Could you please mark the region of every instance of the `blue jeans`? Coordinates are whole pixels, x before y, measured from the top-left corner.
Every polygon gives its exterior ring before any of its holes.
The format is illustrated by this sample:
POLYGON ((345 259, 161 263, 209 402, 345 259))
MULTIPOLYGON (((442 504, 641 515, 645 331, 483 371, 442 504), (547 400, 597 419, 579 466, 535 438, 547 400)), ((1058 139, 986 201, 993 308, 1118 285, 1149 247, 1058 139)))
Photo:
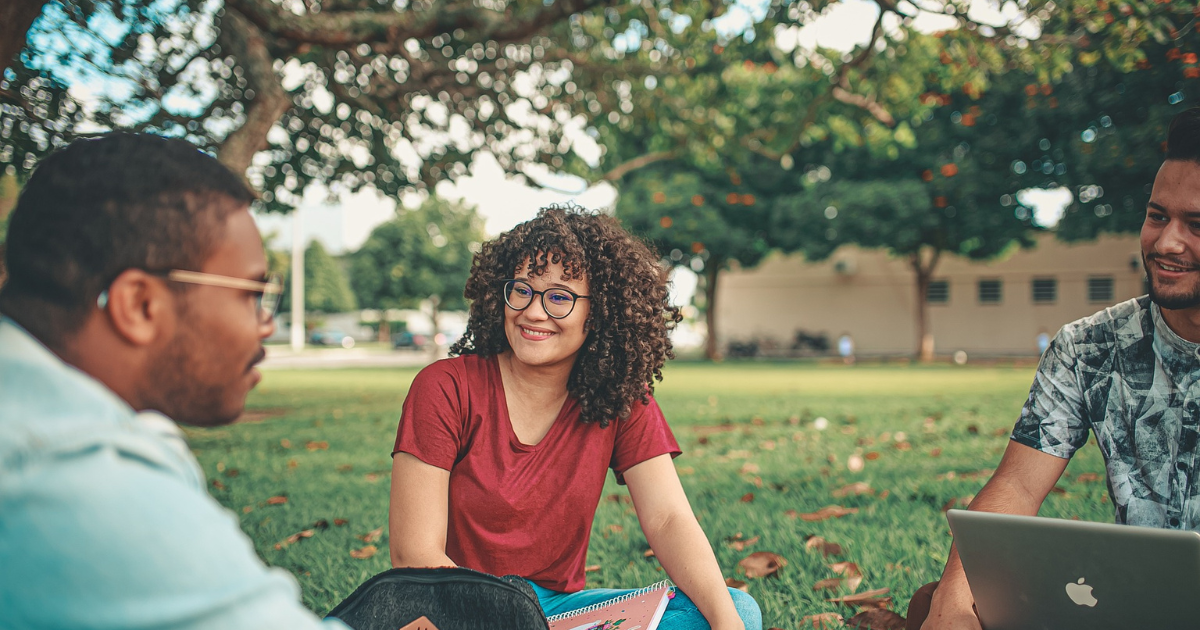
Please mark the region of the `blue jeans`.
MULTIPOLYGON (((580 609, 621 596, 637 589, 589 589, 572 593, 555 592, 530 582, 546 615, 551 616, 580 609)), ((687 595, 677 588, 675 597, 669 601, 659 626, 664 630, 710 630, 710 625, 687 595)), ((731 587, 729 591, 736 609, 744 624, 746 630, 762 630, 761 612, 757 603, 749 594, 731 587)))

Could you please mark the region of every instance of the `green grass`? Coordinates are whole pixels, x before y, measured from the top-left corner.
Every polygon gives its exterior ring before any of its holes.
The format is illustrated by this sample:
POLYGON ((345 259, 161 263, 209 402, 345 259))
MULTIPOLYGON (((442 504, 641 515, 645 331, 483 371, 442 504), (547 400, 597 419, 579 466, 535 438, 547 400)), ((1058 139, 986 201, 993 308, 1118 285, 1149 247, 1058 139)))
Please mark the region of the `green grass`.
MULTIPOLYGON (((824 600, 835 594, 812 591, 813 582, 833 575, 827 564, 840 559, 859 564, 865 578, 859 590, 889 587, 899 613, 916 587, 939 576, 951 539, 942 509, 950 501, 975 494, 999 459, 1034 374, 1031 367, 932 367, 738 363, 715 365, 682 363, 670 365, 656 395, 685 453, 675 461, 691 502, 727 576, 737 577, 737 562, 752 551, 775 551, 789 561, 777 576, 746 581, 763 608, 765 626, 796 627, 801 616, 825 611, 850 612, 824 600), (808 523, 785 515, 790 509, 804 514, 835 503, 860 510, 843 518, 808 523), (842 557, 826 559, 803 543, 812 534, 842 545, 842 557), (869 483, 874 493, 834 499, 833 491, 858 481, 869 483), (724 542, 737 534, 761 540, 740 553, 724 542), (846 462, 856 453, 866 461, 862 472, 849 472, 846 462), (829 428, 819 432, 812 424, 816 417, 828 418, 829 428), (904 432, 907 449, 896 440, 904 432)), ((348 553, 367 544, 356 537, 386 525, 391 448, 399 410, 415 370, 270 371, 248 405, 263 420, 218 429, 189 431, 192 446, 211 481, 212 495, 235 512, 264 560, 298 575, 306 605, 323 614, 369 576, 389 568, 386 532, 373 558, 356 560, 348 553), (273 545, 323 519, 330 526, 277 551, 273 545), (269 505, 268 497, 286 495, 286 504, 269 505)), ((610 478, 595 520, 588 562, 602 568, 588 574, 588 586, 633 587, 663 578, 658 562, 642 554, 648 548, 629 503, 607 497, 628 494, 610 478)), ((1112 521, 1104 483, 1078 479, 1080 473, 1104 474, 1098 449, 1091 445, 1077 456, 1041 511, 1046 516, 1112 521)))

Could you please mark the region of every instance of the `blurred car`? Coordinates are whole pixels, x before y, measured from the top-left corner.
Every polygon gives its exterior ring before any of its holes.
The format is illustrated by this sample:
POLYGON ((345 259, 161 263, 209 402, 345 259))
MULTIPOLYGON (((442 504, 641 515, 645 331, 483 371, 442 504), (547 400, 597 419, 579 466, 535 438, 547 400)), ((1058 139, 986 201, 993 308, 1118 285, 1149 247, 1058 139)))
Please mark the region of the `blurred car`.
POLYGON ((428 340, 424 335, 415 334, 404 330, 403 332, 395 333, 391 335, 393 349, 421 349, 426 347, 428 340))
POLYGON ((340 346, 344 348, 353 348, 355 344, 355 340, 349 335, 339 330, 321 330, 311 333, 310 342, 315 345, 334 346, 340 346))

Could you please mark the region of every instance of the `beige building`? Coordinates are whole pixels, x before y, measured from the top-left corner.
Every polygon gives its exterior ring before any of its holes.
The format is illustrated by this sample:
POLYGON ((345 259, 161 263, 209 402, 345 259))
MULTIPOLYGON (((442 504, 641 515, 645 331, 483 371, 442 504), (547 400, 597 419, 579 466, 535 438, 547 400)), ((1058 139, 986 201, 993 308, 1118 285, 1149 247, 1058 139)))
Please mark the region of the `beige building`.
MULTIPOLYGON (((943 256, 934 274, 928 301, 929 322, 937 355, 946 356, 961 350, 972 356, 1037 356, 1039 334, 1053 336, 1062 325, 1117 303, 1145 293, 1138 236, 1104 236, 1093 242, 1066 244, 1045 233, 1033 249, 1014 251, 999 259, 981 263, 954 256, 943 256)), ((764 354, 789 354, 799 332, 828 338, 831 353, 836 353, 838 338, 848 333, 858 356, 913 355, 916 348, 915 278, 907 260, 891 257, 886 252, 845 246, 821 263, 806 263, 801 256, 774 255, 752 270, 732 270, 722 275, 717 298, 717 340, 721 349, 736 349, 738 344, 752 343, 764 354)))

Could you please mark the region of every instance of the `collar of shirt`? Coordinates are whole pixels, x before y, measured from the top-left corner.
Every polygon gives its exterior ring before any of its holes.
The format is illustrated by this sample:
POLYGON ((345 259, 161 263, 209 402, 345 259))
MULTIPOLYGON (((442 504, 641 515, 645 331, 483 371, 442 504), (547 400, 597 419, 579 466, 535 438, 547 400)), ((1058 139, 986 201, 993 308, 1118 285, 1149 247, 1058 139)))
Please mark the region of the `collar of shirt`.
POLYGON ((0 316, 0 414, 0 471, 16 472, 25 467, 39 465, 55 459, 81 456, 98 448, 113 448, 121 455, 133 457, 172 471, 200 487, 204 486, 204 476, 186 444, 184 434, 174 422, 154 411, 136 412, 122 399, 90 375, 66 363, 11 318, 0 316))
POLYGON ((1200 364, 1200 344, 1195 343, 1185 340, 1172 330, 1163 317, 1160 308, 1157 304, 1151 303, 1151 311, 1155 333, 1155 341, 1156 351, 1165 359, 1172 363, 1192 368, 1200 364))

